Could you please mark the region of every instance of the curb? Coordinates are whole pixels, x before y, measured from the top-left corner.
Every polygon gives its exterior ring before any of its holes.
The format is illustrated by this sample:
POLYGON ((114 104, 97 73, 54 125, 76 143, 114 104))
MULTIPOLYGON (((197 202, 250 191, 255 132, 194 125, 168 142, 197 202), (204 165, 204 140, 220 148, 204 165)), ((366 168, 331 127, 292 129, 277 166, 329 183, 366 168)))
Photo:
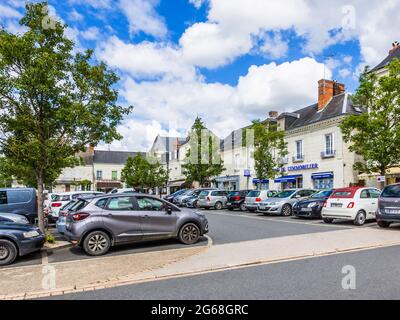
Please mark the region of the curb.
POLYGON ((161 280, 165 280, 208 273, 228 270, 232 270, 269 264, 299 260, 353 252, 396 246, 400 245, 400 241, 390 243, 366 246, 367 247, 357 247, 345 249, 336 249, 325 252, 308 254, 270 259, 258 260, 233 265, 227 264, 211 267, 199 269, 181 273, 174 273, 157 276, 158 275, 153 275, 135 279, 135 275, 131 275, 120 277, 112 278, 106 283, 96 285, 74 286, 62 288, 53 291, 29 292, 21 294, 0 296, 0 300, 15 300, 34 299, 50 297, 68 294, 72 294, 81 292, 98 290, 122 286, 161 280))
POLYGON ((46 244, 42 249, 42 251, 55 251, 60 249, 69 248, 67 247, 72 247, 72 244, 70 243, 65 243, 67 244, 63 244, 59 246, 53 247, 46 247, 46 244))

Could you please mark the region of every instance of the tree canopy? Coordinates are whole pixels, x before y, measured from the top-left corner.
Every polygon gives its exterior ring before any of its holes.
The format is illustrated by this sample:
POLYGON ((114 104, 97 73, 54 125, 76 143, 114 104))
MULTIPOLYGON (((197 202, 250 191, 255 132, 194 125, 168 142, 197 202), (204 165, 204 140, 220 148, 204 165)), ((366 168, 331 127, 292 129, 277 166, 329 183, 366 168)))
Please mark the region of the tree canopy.
POLYGON ((96 145, 101 141, 108 143, 121 137, 117 131, 117 126, 130 109, 117 105, 118 93, 114 87, 118 80, 118 76, 103 63, 93 62, 93 54, 91 50, 75 53, 73 42, 65 36, 65 25, 49 18, 46 2, 26 5, 26 15, 20 20, 20 24, 26 27, 27 31, 22 34, 13 34, 1 29, 0 35, 0 152, 4 154, 16 169, 14 173, 18 178, 34 181, 38 188, 39 212, 39 226, 43 227, 42 205, 43 201, 43 183, 48 182, 60 174, 63 168, 76 164, 77 160, 75 155, 89 144, 96 145))
POLYGON ((348 117, 342 122, 341 127, 345 141, 349 143, 349 150, 354 152, 362 157, 362 161, 355 162, 354 168, 362 173, 378 173, 383 176, 388 168, 400 164, 400 60, 394 59, 392 63, 388 66, 388 74, 382 77, 378 77, 376 73, 370 72, 367 67, 360 78, 360 85, 352 99, 354 104, 360 106, 364 112, 359 115, 352 115, 348 117))
POLYGON ((220 152, 220 140, 210 131, 206 128, 201 118, 197 117, 191 129, 189 137, 189 148, 185 158, 185 163, 182 165, 183 173, 186 177, 186 181, 190 183, 197 182, 202 186, 212 178, 218 176, 225 170, 220 152))

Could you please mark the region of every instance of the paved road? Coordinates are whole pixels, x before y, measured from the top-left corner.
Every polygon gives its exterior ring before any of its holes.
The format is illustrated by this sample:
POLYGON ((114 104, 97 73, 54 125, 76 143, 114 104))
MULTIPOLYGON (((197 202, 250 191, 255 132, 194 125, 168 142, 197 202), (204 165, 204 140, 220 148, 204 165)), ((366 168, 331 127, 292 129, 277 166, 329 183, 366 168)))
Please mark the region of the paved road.
MULTIPOLYGON (((338 230, 342 228, 355 228, 351 222, 341 222, 330 225, 326 225, 320 220, 307 220, 295 219, 290 217, 268 216, 264 216, 260 214, 236 211, 232 212, 225 210, 218 211, 210 210, 205 212, 209 220, 210 230, 209 235, 215 244, 220 244, 261 239, 285 236, 338 230)), ((181 248, 186 247, 176 240, 172 240, 142 243, 126 245, 113 248, 108 255, 119 255, 181 248)), ((92 259, 88 256, 79 248, 65 248, 48 253, 48 259, 49 263, 77 260, 82 259, 92 259)), ((13 266, 25 266, 41 264, 42 258, 40 253, 34 253, 17 260, 13 266)), ((203 238, 196 246, 207 245, 207 239, 203 238)), ((368 223, 364 228, 376 224, 368 223)))
POLYGON ((196 299, 337 299, 400 299, 400 287, 397 282, 400 277, 400 269, 398 265, 400 258, 400 247, 390 247, 385 248, 300 260, 205 274, 200 275, 119 287, 108 289, 61 296, 54 299, 196 299), (356 290, 343 290, 342 285, 342 268, 347 265, 354 266, 356 271, 356 290))

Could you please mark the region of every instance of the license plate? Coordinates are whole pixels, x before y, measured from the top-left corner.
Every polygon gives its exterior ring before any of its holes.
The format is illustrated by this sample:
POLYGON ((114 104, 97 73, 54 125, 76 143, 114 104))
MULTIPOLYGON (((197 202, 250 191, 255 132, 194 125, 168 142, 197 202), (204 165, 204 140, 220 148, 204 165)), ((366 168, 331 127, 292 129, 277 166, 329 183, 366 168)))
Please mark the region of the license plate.
POLYGON ((400 210, 396 209, 386 209, 385 211, 389 214, 400 214, 400 210))
POLYGON ((310 208, 301 208, 301 211, 304 212, 310 212, 313 210, 310 208))
POLYGON ((340 207, 340 209, 343 205, 344 204, 338 203, 331 203, 331 207, 340 207))
POLYGON ((262 210, 266 210, 267 207, 265 206, 259 206, 259 209, 262 210))
POLYGON ((227 202, 226 205, 231 205, 231 203, 229 202, 227 202))

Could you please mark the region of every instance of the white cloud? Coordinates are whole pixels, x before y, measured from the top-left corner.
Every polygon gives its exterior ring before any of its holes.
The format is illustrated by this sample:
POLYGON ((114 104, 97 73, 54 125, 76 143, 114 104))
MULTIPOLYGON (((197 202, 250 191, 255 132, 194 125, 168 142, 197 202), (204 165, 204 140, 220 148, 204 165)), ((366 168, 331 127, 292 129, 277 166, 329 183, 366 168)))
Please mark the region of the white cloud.
POLYGON ((82 32, 81 31, 81 36, 86 40, 97 40, 100 34, 100 32, 98 28, 96 27, 91 27, 86 30, 82 32))
POLYGON ((193 4, 198 10, 206 1, 207 0, 205 0, 189 0, 189 3, 193 4))
MULTIPOLYGON (((144 123, 155 121, 161 124, 163 128, 168 127, 172 119, 176 122, 173 128, 188 129, 197 115, 201 116, 208 127, 221 137, 226 136, 230 131, 249 124, 254 118, 266 118, 268 110, 291 111, 301 108, 317 101, 317 81, 322 78, 323 70, 323 65, 310 58, 306 58, 288 63, 279 64, 271 63, 266 65, 250 67, 247 74, 239 79, 237 87, 219 83, 207 83, 198 78, 187 81, 163 78, 159 81, 138 81, 128 77, 125 81, 120 94, 128 103, 135 106, 133 118, 148 119, 144 123)), ((140 146, 132 139, 123 141, 132 149, 140 146)), ((156 134, 155 132, 152 137, 146 140, 150 146, 156 134)), ((125 133, 130 136, 135 135, 126 129, 125 133)), ((142 137, 135 134, 142 142, 142 137)), ((144 141, 139 145, 144 147, 144 141)), ((327 75, 331 74, 328 69, 327 75)))
POLYGON ((159 0, 120 0, 119 4, 120 8, 124 13, 127 17, 129 22, 129 29, 131 34, 136 34, 142 32, 149 34, 155 37, 161 38, 166 36, 168 31, 162 18, 158 14, 154 8, 159 4, 159 0))
POLYGON ((69 20, 76 22, 79 22, 84 20, 84 16, 81 14, 75 9, 73 9, 69 14, 68 16, 69 20))
POLYGON ((92 7, 96 9, 108 9, 112 7, 111 5, 113 0, 68 0, 68 2, 72 5, 80 4, 81 5, 87 5, 92 7))
POLYGON ((225 33, 217 23, 196 23, 186 30, 180 39, 180 43, 185 61, 201 67, 214 68, 232 62, 236 57, 248 53, 252 46, 252 38, 245 34, 233 35, 225 33))
POLYGON ((339 76, 342 78, 346 78, 352 74, 352 73, 349 69, 345 68, 341 69, 339 71, 339 76))
POLYGON ((18 11, 15 9, 11 7, 6 5, 0 4, 0 18, 8 19, 13 18, 18 18, 22 17, 22 14, 18 11))
POLYGON ((182 61, 181 52, 173 47, 163 44, 159 44, 151 42, 142 42, 138 44, 128 44, 113 36, 99 46, 96 52, 98 58, 105 61, 111 66, 122 70, 129 73, 133 78, 152 78, 165 76, 169 77, 185 79, 192 79, 197 75, 194 67, 182 61))
POLYGON ((282 58, 286 56, 289 48, 288 43, 282 39, 281 35, 278 33, 276 33, 272 36, 267 33, 266 33, 260 37, 262 40, 262 44, 259 49, 260 52, 270 58, 275 59, 282 58))

